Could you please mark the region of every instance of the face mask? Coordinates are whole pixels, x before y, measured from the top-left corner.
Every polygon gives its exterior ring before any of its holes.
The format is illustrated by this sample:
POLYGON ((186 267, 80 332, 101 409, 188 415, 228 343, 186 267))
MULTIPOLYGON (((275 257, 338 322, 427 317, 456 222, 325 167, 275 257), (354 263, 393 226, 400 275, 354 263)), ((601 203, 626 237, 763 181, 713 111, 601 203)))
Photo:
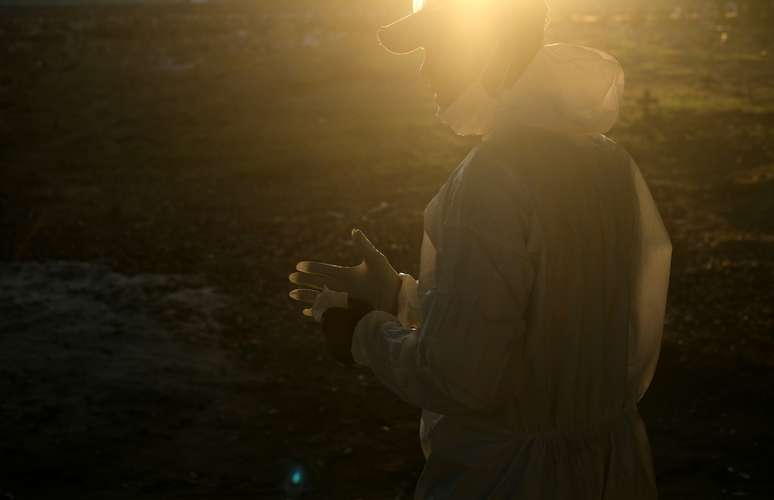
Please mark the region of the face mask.
POLYGON ((447 125, 458 135, 466 136, 471 135, 486 135, 492 130, 494 123, 499 101, 488 94, 484 88, 479 78, 472 84, 446 108, 439 111, 437 115, 441 122, 447 125))

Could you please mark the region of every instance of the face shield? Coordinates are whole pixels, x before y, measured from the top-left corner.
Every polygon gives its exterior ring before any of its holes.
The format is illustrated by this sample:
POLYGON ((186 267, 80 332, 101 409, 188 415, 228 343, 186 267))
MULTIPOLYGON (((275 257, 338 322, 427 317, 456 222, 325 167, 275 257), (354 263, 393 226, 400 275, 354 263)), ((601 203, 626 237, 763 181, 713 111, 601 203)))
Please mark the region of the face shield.
POLYGON ((395 54, 407 54, 434 42, 437 37, 452 37, 468 39, 472 42, 487 39, 496 42, 516 41, 521 33, 538 31, 542 36, 547 10, 544 0, 412 0, 412 13, 381 28, 378 32, 378 40, 385 49, 395 54))
POLYGON ((384 48, 394 54, 408 54, 420 48, 441 50, 474 48, 481 58, 481 66, 452 102, 438 112, 438 117, 460 135, 485 135, 491 127, 499 98, 503 90, 514 82, 542 45, 546 14, 545 0, 413 0, 412 13, 380 29, 377 37, 384 48))

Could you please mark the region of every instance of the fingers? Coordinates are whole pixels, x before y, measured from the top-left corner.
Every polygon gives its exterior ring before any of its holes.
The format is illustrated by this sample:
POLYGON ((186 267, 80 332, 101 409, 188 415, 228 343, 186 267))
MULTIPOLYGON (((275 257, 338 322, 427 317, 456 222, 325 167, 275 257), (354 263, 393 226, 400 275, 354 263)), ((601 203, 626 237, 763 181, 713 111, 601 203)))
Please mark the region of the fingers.
POLYGON ((330 289, 338 291, 346 291, 346 287, 343 281, 334 277, 316 274, 312 274, 301 272, 293 272, 288 278, 290 282, 303 288, 309 288, 322 290, 325 285, 330 289))
POLYGON ((298 301, 310 303, 314 303, 315 299, 316 299, 320 292, 316 290, 308 289, 293 289, 289 294, 290 298, 298 301))
MULTIPOLYGON (((319 293, 315 290, 301 289, 295 289, 290 292, 289 295, 292 299, 303 302, 312 303, 316 300, 315 299, 319 293)), ((313 318, 314 316, 312 308, 304 308, 302 311, 302 315, 306 317, 313 318)))
POLYGON ((352 271, 350 267, 341 266, 319 262, 311 261, 301 261, 296 266, 296 270, 304 273, 315 274, 342 278, 352 271))

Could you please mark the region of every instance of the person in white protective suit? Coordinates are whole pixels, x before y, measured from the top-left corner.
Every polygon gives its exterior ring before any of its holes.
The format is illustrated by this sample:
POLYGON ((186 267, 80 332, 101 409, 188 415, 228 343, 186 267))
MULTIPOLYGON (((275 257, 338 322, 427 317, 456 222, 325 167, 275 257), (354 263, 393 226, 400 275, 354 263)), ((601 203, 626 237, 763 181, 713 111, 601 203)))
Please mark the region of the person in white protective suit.
POLYGON ((627 151, 604 135, 617 120, 623 89, 623 70, 613 57, 596 49, 566 44, 543 45, 546 8, 542 0, 414 1, 414 13, 380 30, 380 43, 396 54, 425 48, 422 73, 436 91, 439 118, 459 134, 482 135, 482 140, 455 169, 425 210, 419 279, 397 272, 359 230, 352 233, 364 261, 354 268, 304 261, 289 278, 300 287, 290 297, 312 304, 303 312, 321 321, 329 350, 338 359, 370 367, 377 378, 402 399, 422 409, 419 438, 427 461, 414 493, 417 499, 654 499, 657 495, 648 438, 636 405, 651 383, 659 355, 671 258, 671 243, 645 181, 627 151))

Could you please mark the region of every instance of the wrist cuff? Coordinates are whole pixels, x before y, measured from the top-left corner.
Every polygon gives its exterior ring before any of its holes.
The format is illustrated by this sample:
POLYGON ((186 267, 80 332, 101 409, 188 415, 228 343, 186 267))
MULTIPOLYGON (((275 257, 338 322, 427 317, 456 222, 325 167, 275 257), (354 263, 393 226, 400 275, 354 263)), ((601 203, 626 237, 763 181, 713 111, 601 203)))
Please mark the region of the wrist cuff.
POLYGON ((398 293, 397 302, 397 312, 396 316, 402 325, 407 326, 410 320, 410 311, 415 310, 419 308, 418 299, 418 282, 410 274, 398 273, 401 281, 398 293))

